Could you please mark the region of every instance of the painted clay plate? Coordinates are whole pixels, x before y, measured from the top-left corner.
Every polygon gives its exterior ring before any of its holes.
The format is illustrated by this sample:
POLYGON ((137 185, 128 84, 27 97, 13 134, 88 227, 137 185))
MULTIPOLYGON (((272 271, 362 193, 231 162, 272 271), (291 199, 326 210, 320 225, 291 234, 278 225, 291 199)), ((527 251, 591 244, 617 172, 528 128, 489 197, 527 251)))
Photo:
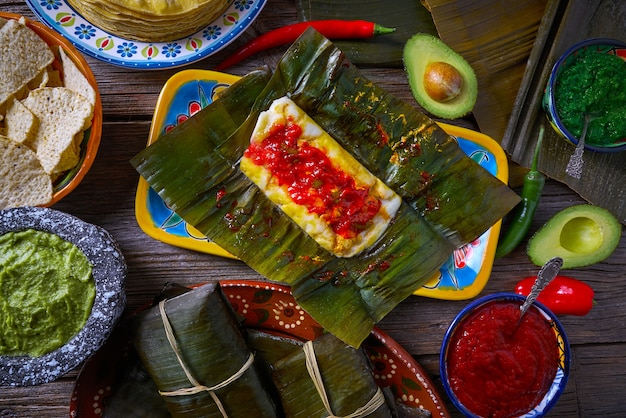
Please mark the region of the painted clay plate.
MULTIPOLYGON (((314 339, 325 331, 296 303, 287 286, 264 281, 223 280, 220 284, 225 295, 237 313, 242 316, 244 328, 271 332, 291 339, 303 341, 314 339)), ((420 407, 429 410, 434 418, 442 418, 450 416, 447 410, 429 377, 411 355, 381 330, 374 328, 370 336, 364 341, 363 346, 372 364, 375 378, 380 386, 390 388, 396 401, 414 407, 420 407)), ((99 418, 106 415, 107 405, 118 390, 119 374, 137 366, 129 363, 137 361, 132 352, 132 345, 122 327, 118 329, 104 347, 85 364, 76 382, 70 405, 70 417, 99 418)), ((151 411, 150 417, 165 416, 158 393, 143 397, 143 401, 149 398, 154 400, 154 404, 141 404, 151 411)))
POLYGON ((35 385, 52 381, 78 366, 101 347, 112 332, 125 307, 126 298, 125 287, 127 268, 124 257, 117 244, 109 233, 100 227, 87 223, 71 215, 50 208, 28 207, 0 210, 0 235, 11 232, 33 229, 58 235, 59 237, 76 245, 87 257, 93 266, 92 273, 96 288, 96 295, 91 312, 84 327, 64 345, 55 350, 36 358, 25 356, 0 356, 0 385, 21 386, 35 385))
POLYGON ((189 64, 202 59, 219 51, 228 45, 248 28, 265 6, 266 0, 234 0, 229 8, 219 17, 206 27, 187 37, 176 41, 149 43, 125 39, 103 30, 87 21, 68 4, 66 0, 26 0, 29 7, 45 24, 57 31, 72 42, 81 52, 106 62, 123 67, 139 69, 152 69, 169 68, 189 64))

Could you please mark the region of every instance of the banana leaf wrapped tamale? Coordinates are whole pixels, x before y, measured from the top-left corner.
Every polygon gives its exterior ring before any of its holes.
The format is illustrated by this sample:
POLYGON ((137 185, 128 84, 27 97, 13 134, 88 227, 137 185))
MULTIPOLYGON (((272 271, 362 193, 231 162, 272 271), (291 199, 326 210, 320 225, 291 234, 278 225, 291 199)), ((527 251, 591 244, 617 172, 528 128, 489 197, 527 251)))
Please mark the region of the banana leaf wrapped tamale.
POLYGON ((273 363, 273 377, 279 392, 286 418, 302 417, 349 416, 356 418, 366 417, 375 418, 392 416, 385 397, 382 391, 375 382, 367 357, 363 351, 349 346, 330 334, 325 334, 315 340, 307 342, 302 348, 273 363))
POLYGON ((158 389, 138 358, 134 350, 129 350, 129 359, 123 363, 124 369, 120 371, 121 374, 116 381, 113 392, 104 402, 102 417, 107 418, 132 417, 135 418, 170 418, 171 415, 163 399, 159 394, 158 389))
POLYGON ((209 109, 194 116, 205 132, 197 133, 187 129, 183 135, 176 127, 130 161, 143 177, 180 216, 212 240, 269 279, 290 285, 297 302, 325 328, 345 342, 356 347, 368 336, 374 324, 429 279, 457 248, 477 238, 518 203, 519 197, 504 184, 465 155, 456 142, 431 120, 412 107, 392 97, 362 76, 330 42, 314 30, 309 30, 290 47, 262 92, 249 93, 254 105, 240 127, 229 135, 216 125, 209 109), (239 168, 240 160, 248 147, 260 112, 266 111, 273 101, 286 95, 292 100, 360 163, 402 198, 401 204, 387 228, 373 245, 353 257, 337 257, 324 248, 284 213, 239 168), (222 142, 211 139, 206 130, 223 133, 222 142), (190 180, 179 180, 184 171, 190 180))
POLYGON ((251 410, 259 417, 274 417, 278 415, 276 405, 264 386, 252 354, 247 346, 232 312, 223 297, 217 284, 207 284, 181 295, 163 301, 138 315, 134 321, 133 343, 144 366, 156 384, 173 417, 248 417, 251 410))
POLYGON ((251 328, 246 329, 246 340, 249 346, 258 356, 262 358, 268 367, 271 367, 275 362, 302 347, 303 342, 294 338, 251 328))

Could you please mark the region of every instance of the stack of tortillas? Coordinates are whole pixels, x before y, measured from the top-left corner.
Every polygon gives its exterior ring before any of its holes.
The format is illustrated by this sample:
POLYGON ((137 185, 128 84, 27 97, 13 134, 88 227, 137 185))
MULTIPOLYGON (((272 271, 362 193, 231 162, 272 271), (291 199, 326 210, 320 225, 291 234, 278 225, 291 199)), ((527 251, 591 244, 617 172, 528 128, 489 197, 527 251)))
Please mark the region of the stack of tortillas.
POLYGON ((70 5, 76 9, 86 20, 106 31, 120 37, 134 40, 150 42, 164 42, 177 40, 194 33, 214 20, 228 8, 232 0, 111 0, 107 1, 95 0, 69 0, 70 5))
POLYGON ((0 18, 0 209, 10 207, 44 205, 52 200, 54 179, 78 165, 80 158, 80 149, 85 130, 90 127, 94 112, 96 93, 90 83, 60 47, 56 53, 32 30, 21 21, 11 19, 5 20, 0 18), (63 64, 60 73, 51 66, 56 58, 63 64))

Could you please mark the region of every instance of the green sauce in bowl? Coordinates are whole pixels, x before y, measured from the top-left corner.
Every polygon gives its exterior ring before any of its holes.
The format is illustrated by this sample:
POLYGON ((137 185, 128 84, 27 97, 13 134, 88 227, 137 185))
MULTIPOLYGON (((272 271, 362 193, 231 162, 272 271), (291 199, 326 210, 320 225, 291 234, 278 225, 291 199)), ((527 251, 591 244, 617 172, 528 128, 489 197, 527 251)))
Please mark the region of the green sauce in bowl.
POLYGON ((91 313, 96 291, 91 264, 83 252, 75 245, 51 233, 29 229, 17 232, 10 232, 0 236, 0 355, 38 357, 60 347, 81 330, 91 313))
POLYGON ((602 52, 596 52, 592 47, 580 49, 576 54, 571 56, 571 62, 561 72, 556 82, 554 91, 556 108, 558 114, 563 124, 572 135, 580 139, 583 126, 583 116, 586 112, 598 115, 589 124, 586 140, 589 145, 604 146, 624 141, 626 137, 626 61, 619 56, 602 52))

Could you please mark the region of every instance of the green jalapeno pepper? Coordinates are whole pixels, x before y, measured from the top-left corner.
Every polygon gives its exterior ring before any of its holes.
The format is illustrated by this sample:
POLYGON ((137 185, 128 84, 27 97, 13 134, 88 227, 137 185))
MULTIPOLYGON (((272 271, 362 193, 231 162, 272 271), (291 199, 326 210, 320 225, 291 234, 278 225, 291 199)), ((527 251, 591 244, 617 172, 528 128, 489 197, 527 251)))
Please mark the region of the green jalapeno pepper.
MULTIPOLYGON (((583 316, 587 314, 595 304, 594 297, 594 291, 589 285, 579 280, 570 277, 558 275, 542 290, 536 300, 544 305, 555 314, 560 315, 572 315, 583 316)), ((515 290, 516 293, 523 296, 527 296, 536 280, 536 276, 532 276, 524 279, 517 283, 515 290)))
POLYGON ((495 258, 500 258, 508 254, 514 250, 527 235, 529 230, 545 184, 545 176, 537 169, 538 157, 542 142, 544 133, 544 127, 542 124, 539 130, 538 139, 535 148, 532 164, 529 172, 525 175, 521 197, 522 199, 515 209, 512 215, 511 222, 507 230, 500 238, 495 254, 495 258))

